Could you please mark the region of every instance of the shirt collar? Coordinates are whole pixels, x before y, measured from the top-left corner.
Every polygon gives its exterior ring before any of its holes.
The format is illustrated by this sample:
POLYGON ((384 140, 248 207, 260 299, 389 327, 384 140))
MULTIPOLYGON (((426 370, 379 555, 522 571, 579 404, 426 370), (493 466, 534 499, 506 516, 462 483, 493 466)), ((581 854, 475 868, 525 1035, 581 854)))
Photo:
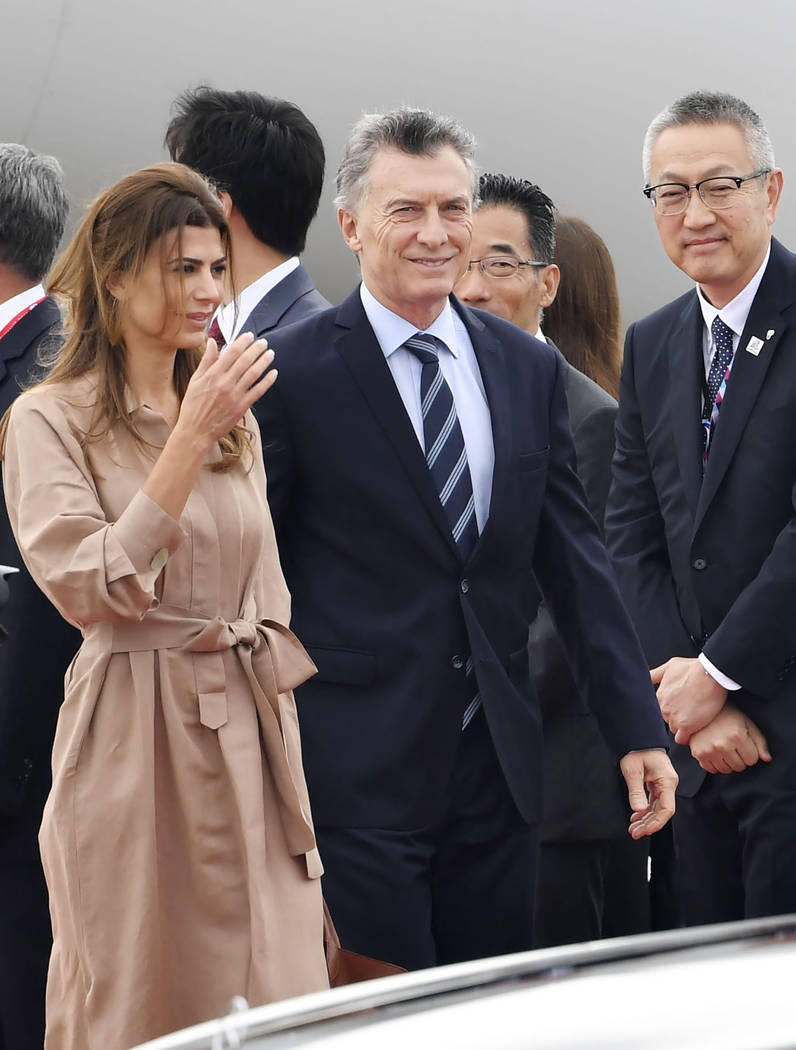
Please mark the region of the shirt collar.
POLYGON ((0 331, 21 312, 47 295, 41 283, 37 284, 0 304, 0 331))
MULTIPOLYGON (((415 325, 387 308, 374 297, 363 281, 360 286, 360 297, 365 312, 384 355, 388 358, 419 330, 415 325)), ((424 333, 435 336, 443 342, 454 357, 458 357, 458 341, 452 307, 448 298, 442 311, 424 333)))
POLYGON ((233 301, 219 308, 215 316, 227 343, 239 334, 242 327, 260 301, 279 283, 299 266, 299 258, 294 256, 270 270, 240 292, 233 301))
POLYGON ((716 316, 720 316, 722 321, 739 337, 743 331, 754 299, 760 285, 770 257, 770 243, 764 259, 755 275, 736 297, 719 310, 706 299, 699 285, 695 286, 705 324, 709 332, 716 316))

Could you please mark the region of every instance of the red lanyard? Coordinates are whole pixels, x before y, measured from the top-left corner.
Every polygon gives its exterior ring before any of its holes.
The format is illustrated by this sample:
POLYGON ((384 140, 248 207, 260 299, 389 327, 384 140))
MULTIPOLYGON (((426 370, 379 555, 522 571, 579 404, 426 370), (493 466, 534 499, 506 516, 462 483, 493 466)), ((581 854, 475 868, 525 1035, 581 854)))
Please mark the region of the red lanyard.
POLYGON ((4 326, 0 332, 0 340, 24 317, 43 301, 47 296, 43 296, 23 309, 4 326))

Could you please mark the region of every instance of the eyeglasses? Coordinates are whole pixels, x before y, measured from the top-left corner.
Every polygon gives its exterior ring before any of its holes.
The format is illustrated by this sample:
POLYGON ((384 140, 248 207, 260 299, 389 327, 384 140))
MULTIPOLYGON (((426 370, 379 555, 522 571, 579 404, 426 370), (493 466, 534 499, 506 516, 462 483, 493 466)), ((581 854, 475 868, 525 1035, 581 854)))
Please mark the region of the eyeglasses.
POLYGON ((491 278, 506 278, 514 276, 521 267, 541 268, 550 264, 534 261, 522 261, 510 256, 491 256, 478 259, 471 259, 467 265, 466 273, 469 274, 472 266, 478 264, 481 273, 491 278))
POLYGON ((761 169, 743 177, 727 176, 706 178, 693 185, 673 182, 644 187, 643 193, 651 202, 660 215, 672 216, 684 213, 687 209, 692 189, 696 190, 704 204, 711 210, 721 210, 730 208, 735 203, 742 184, 748 181, 768 174, 771 169, 761 169))

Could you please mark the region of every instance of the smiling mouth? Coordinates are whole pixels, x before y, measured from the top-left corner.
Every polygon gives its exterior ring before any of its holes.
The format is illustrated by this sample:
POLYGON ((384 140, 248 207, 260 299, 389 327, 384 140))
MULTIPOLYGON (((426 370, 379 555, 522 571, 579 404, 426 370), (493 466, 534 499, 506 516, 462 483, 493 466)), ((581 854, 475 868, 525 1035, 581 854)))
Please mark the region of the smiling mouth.
POLYGON ((452 257, 441 259, 436 259, 416 258, 409 260, 412 262, 420 265, 426 268, 432 269, 441 268, 448 264, 451 261, 452 257))

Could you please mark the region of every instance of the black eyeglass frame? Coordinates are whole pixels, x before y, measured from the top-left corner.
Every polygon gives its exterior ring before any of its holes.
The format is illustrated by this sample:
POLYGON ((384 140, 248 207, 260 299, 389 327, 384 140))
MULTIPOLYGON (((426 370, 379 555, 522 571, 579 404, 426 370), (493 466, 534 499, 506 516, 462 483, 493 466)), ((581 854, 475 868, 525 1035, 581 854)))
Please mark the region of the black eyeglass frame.
POLYGON ((483 275, 492 279, 504 279, 512 277, 516 275, 516 271, 501 275, 490 274, 485 268, 483 264, 492 260, 502 260, 509 261, 514 264, 519 268, 525 266, 535 268, 542 268, 553 264, 536 261, 526 261, 515 259, 514 257, 505 255, 492 255, 478 259, 471 259, 468 263, 465 271, 465 275, 469 275, 472 266, 478 264, 479 270, 483 275))
POLYGON ((657 203, 653 195, 655 191, 668 186, 679 187, 686 191, 685 204, 681 211, 667 213, 669 217, 682 214, 687 211, 690 200, 691 191, 696 190, 703 204, 711 210, 725 210, 732 206, 732 197, 727 205, 718 207, 708 204, 702 193, 702 186, 706 183, 723 179, 736 183, 736 190, 740 189, 742 184, 753 179, 769 174, 774 169, 760 169, 743 177, 728 175, 711 176, 691 185, 678 182, 666 182, 643 188, 642 192, 651 203, 653 207, 657 207, 657 203))

